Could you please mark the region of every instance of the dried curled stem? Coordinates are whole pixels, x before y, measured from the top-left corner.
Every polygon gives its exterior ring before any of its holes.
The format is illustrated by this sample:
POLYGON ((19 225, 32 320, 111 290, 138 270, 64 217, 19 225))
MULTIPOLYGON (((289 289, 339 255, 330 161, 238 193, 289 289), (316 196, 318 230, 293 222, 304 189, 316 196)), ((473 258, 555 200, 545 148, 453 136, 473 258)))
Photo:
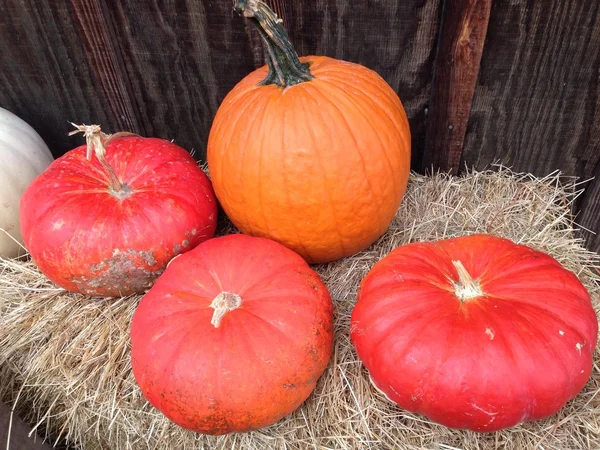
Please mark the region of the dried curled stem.
POLYGON ((210 305, 210 307, 214 309, 213 315, 210 323, 216 328, 220 327, 221 322, 227 313, 239 308, 242 304, 242 298, 238 294, 228 291, 224 291, 215 297, 210 305))
POLYGON ((137 136, 133 133, 127 132, 120 132, 109 135, 101 131, 100 125, 80 125, 70 122, 76 129, 72 131, 67 135, 71 136, 82 132, 86 140, 87 148, 86 159, 90 161, 94 153, 105 170, 109 178, 109 189, 112 194, 120 198, 127 196, 130 192, 129 187, 120 181, 113 168, 108 163, 105 158, 106 152, 106 147, 109 142, 115 138, 127 136, 137 136))
POLYGON ((454 284, 455 286, 455 295, 463 302, 484 295, 478 280, 474 280, 464 266, 461 261, 453 261, 452 262, 456 269, 459 276, 459 282, 454 284))

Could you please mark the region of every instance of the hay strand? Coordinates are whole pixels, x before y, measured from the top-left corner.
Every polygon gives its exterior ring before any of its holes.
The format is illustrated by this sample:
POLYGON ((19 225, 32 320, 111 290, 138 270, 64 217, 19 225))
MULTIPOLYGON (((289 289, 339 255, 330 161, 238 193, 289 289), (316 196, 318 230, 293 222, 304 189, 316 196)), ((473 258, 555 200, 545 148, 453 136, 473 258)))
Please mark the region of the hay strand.
POLYGON ((335 304, 335 349, 330 364, 312 396, 294 413, 268 428, 250 433, 229 435, 216 438, 191 433, 172 424, 145 401, 135 383, 130 369, 128 330, 139 296, 107 300, 90 299, 58 289, 42 276, 31 262, 0 260, 0 395, 12 404, 20 394, 16 407, 22 417, 83 449, 278 449, 493 449, 553 449, 568 450, 600 448, 600 368, 597 360, 590 380, 581 394, 553 417, 491 434, 480 434, 449 429, 395 407, 371 386, 367 374, 356 357, 348 336, 350 316, 360 280, 377 261, 395 247, 415 241, 426 241, 480 232, 495 234, 551 254, 568 269, 576 273, 592 295, 597 312, 599 304, 599 256, 586 250, 574 230, 575 226, 570 207, 582 190, 575 179, 564 179, 558 172, 541 179, 499 167, 494 170, 481 172, 471 171, 459 178, 440 173, 428 176, 412 175, 405 199, 388 232, 368 250, 334 263, 315 267, 328 285, 335 304))

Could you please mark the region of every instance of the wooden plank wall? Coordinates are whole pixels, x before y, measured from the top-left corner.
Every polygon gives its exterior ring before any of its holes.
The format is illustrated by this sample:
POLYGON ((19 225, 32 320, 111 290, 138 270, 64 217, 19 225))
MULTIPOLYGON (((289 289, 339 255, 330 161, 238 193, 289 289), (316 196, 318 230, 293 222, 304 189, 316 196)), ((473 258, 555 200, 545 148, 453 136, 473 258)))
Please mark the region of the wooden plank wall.
MULTIPOLYGON (((409 115, 413 139, 413 169, 421 172, 431 167, 458 172, 468 166, 483 169, 495 161, 540 176, 559 169, 565 174, 582 178, 600 177, 600 4, 595 0, 292 0, 266 0, 283 20, 300 55, 322 54, 367 65, 382 75, 401 97, 409 115)), ((102 124, 106 131, 124 130, 171 139, 203 158, 211 122, 222 98, 245 75, 263 63, 260 39, 245 21, 232 12, 232 0, 70 0, 62 3, 51 0, 2 0, 0 8, 0 106, 15 112, 38 130, 57 156, 81 142, 81 138, 67 137, 71 121, 102 124)), ((600 233, 600 180, 588 183, 586 193, 578 202, 579 223, 600 233)), ((600 237, 588 233, 589 247, 600 251, 600 237)))
MULTIPOLYGON (((494 0, 487 35, 460 165, 466 164, 484 167, 496 161, 500 161, 518 171, 530 172, 541 177, 558 169, 567 175, 580 177, 582 181, 596 176, 595 181, 586 184, 587 191, 577 204, 580 210, 577 222, 596 233, 600 233, 600 3, 596 0, 566 0, 502 1, 494 0)), ((600 236, 585 232, 589 248, 600 251, 600 236)))
MULTIPOLYGON (((62 154, 82 140, 66 137, 70 127, 67 121, 100 123, 107 131, 124 130, 176 140, 184 148, 196 150, 198 158, 203 158, 212 119, 222 99, 235 84, 256 67, 264 64, 260 41, 251 26, 233 12, 231 0, 217 1, 198 0, 155 2, 143 0, 72 0, 66 3, 47 0, 4 0, 3 12, 14 20, 0 22, 0 54, 6 62, 0 70, 0 105, 18 114, 38 130, 56 155, 62 154)), ((439 20, 439 0, 387 0, 374 7, 365 1, 352 7, 340 0, 274 0, 269 3, 283 19, 300 54, 325 54, 366 65, 381 74, 403 97, 413 127, 416 161, 419 166, 424 144, 424 109, 429 99, 439 20), (373 30, 386 36, 383 41, 373 30)))

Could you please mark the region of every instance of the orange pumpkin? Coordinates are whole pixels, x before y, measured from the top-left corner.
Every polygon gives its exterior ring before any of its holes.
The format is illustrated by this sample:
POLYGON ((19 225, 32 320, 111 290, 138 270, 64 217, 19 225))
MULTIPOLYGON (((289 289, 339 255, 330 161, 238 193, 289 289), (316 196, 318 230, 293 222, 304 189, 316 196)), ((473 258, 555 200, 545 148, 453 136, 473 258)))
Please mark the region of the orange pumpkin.
POLYGON ((243 233, 273 239, 296 251, 311 263, 327 262, 353 254, 368 247, 387 229, 405 193, 410 167, 410 134, 408 121, 400 100, 391 87, 375 72, 361 65, 321 56, 298 57, 276 15, 260 0, 237 1, 235 8, 257 25, 264 42, 267 65, 249 74, 226 96, 217 113, 210 133, 207 150, 208 163, 215 192, 226 214, 243 233))

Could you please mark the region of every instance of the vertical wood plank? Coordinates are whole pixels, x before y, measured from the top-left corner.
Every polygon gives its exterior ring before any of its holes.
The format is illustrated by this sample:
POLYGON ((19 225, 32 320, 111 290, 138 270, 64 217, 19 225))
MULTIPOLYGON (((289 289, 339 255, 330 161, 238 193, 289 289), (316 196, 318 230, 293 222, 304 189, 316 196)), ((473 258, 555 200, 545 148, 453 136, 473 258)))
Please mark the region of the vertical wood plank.
POLYGON ((141 132, 138 121, 138 113, 134 108, 128 93, 128 83, 121 63, 115 50, 118 44, 112 41, 111 37, 113 30, 110 23, 105 20, 97 0, 75 0, 71 2, 74 20, 77 25, 82 44, 86 52, 89 70, 97 86, 103 93, 105 107, 111 115, 122 120, 120 129, 104 131, 111 133, 119 131, 129 131, 140 134, 141 132))
MULTIPOLYGON (((594 0, 532 0, 527 2, 513 1, 495 1, 492 8, 487 39, 476 89, 463 154, 463 163, 480 169, 499 161, 517 171, 530 172, 538 176, 543 176, 555 170, 561 170, 564 174, 582 179, 596 178, 585 186, 587 190, 576 205, 577 222, 596 233, 600 233, 600 59, 600 3, 594 0)), ((600 251, 600 237, 585 232, 589 249, 600 251)))
POLYGON ((243 21, 233 11, 233 1, 191 0, 168 0, 163 2, 140 0, 105 0, 103 13, 113 25, 114 41, 119 43, 117 50, 129 80, 131 102, 140 113, 140 126, 146 135, 171 139, 188 150, 195 150, 197 158, 204 159, 207 139, 214 116, 221 101, 230 89, 254 68, 253 56, 243 21))
POLYGON ((101 88, 97 85, 89 68, 84 47, 81 43, 79 31, 73 20, 70 3, 47 0, 3 0, 1 10, 4 19, 0 21, 0 105, 16 114, 32 125, 46 142, 56 157, 79 144, 80 140, 67 136, 72 127, 67 121, 102 123, 108 130, 120 127, 120 120, 105 108, 105 98, 101 88))
POLYGON ((424 169, 440 169, 454 173, 458 173, 468 123, 489 21, 492 0, 466 0, 460 2, 445 0, 433 84, 430 114, 427 127, 425 157, 423 163, 424 169))
POLYGON ((489 24, 488 36, 481 64, 479 78, 475 92, 463 155, 463 163, 483 169, 498 160, 518 171, 526 171, 541 177, 559 168, 566 175, 588 178, 592 176, 600 158, 600 43, 600 2, 593 0, 532 0, 526 1, 494 1, 489 24))

